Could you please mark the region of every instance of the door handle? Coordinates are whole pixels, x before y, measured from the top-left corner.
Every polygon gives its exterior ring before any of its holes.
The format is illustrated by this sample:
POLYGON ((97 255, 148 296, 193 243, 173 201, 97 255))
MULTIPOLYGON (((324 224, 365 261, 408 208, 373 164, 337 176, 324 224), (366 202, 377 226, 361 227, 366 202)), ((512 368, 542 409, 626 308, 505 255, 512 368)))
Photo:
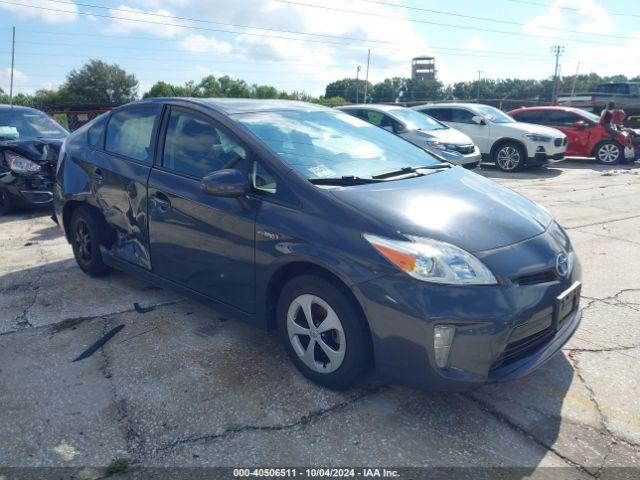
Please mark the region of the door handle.
POLYGON ((95 168, 93 175, 95 183, 99 184, 103 183, 104 179, 103 173, 101 169, 97 168, 96 170, 95 168))
POLYGON ((166 195, 161 192, 155 192, 152 197, 153 201, 160 212, 164 213, 171 209, 171 203, 169 199, 166 195))

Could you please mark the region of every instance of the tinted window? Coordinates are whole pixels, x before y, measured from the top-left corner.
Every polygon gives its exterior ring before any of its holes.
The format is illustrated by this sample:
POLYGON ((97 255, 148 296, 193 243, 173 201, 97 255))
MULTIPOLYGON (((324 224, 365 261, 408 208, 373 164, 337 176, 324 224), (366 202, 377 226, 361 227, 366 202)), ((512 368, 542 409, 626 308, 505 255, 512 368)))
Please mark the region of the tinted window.
POLYGON ((441 121, 452 121, 452 110, 447 108, 435 108, 429 109, 422 110, 422 112, 441 121))
POLYGON ((523 111, 512 115, 518 122, 522 122, 536 124, 545 124, 546 120, 546 112, 542 111, 528 110, 530 111, 523 111))
POLYGON ((194 177, 201 178, 210 173, 225 168, 233 168, 248 172, 247 153, 244 147, 234 138, 220 129, 210 120, 196 113, 183 110, 172 109, 168 123, 162 163, 163 167, 172 170, 194 177))
POLYGON ((281 160, 289 165, 306 178, 320 178, 350 176, 359 176, 364 178, 408 166, 418 167, 438 163, 435 158, 416 146, 384 130, 345 113, 337 111, 309 111, 283 110, 251 113, 239 115, 233 117, 245 126, 274 152, 281 160))
POLYGON ((548 114, 548 124, 556 126, 570 126, 576 122, 582 120, 579 116, 573 113, 564 111, 550 111, 548 114))
POLYGON ((152 145, 152 136, 156 118, 159 111, 160 107, 156 105, 144 106, 133 107, 118 111, 112 114, 107 127, 105 147, 107 151, 121 155, 144 162, 151 163, 152 145))
POLYGON ((375 111, 371 110, 367 110, 365 119, 366 120, 375 125, 381 127, 389 127, 393 129, 393 131, 398 131, 402 129, 399 123, 395 121, 390 117, 380 112, 375 111))
POLYGON ((389 111, 390 114, 394 116, 405 124, 407 130, 419 130, 426 131, 446 129, 449 128, 427 115, 411 109, 405 108, 397 108, 389 111))
POLYGON ((475 122, 471 119, 476 115, 470 111, 456 108, 457 109, 452 109, 452 117, 451 121, 456 123, 475 124, 475 122))
POLYGON ((95 120, 95 121, 89 128, 87 134, 87 140, 89 145, 94 147, 103 148, 103 134, 105 129, 108 116, 107 114, 103 114, 95 120))

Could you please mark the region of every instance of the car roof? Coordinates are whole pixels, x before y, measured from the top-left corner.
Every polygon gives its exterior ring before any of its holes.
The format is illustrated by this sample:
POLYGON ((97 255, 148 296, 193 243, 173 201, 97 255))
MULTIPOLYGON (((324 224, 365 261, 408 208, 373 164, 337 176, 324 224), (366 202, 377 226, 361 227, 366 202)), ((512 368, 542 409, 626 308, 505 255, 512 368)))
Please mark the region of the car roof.
POLYGON ((432 104, 428 104, 418 105, 411 108, 417 109, 424 108, 453 108, 457 107, 468 108, 476 108, 479 106, 484 106, 484 104, 470 103, 437 103, 432 104))
POLYGON ((204 98, 182 97, 161 97, 157 98, 141 100, 132 104, 186 102, 195 103, 210 108, 227 115, 255 112, 291 110, 289 111, 333 111, 331 108, 307 102, 290 100, 286 100, 235 98, 204 98))
POLYGON ((575 107, 559 106, 537 106, 533 107, 521 107, 511 110, 511 112, 532 111, 563 111, 575 113, 580 114, 586 112, 583 110, 575 107))
POLYGON ((12 106, 8 104, 0 104, 0 111, 5 111, 10 110, 14 111, 31 112, 39 112, 41 111, 34 108, 23 106, 14 105, 12 106))
POLYGON ((401 105, 391 104, 354 104, 350 105, 345 105, 336 108, 340 110, 363 109, 368 109, 386 112, 393 110, 400 109, 405 107, 401 105))

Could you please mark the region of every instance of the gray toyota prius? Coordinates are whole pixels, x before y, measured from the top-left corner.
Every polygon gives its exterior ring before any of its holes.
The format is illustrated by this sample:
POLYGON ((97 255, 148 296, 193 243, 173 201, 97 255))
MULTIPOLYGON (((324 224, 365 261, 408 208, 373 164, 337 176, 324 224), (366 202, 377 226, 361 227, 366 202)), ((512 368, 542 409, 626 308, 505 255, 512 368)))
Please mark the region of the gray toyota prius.
POLYGON ((383 380, 434 390, 466 390, 487 382, 515 379, 532 371, 554 356, 577 329, 580 321, 581 269, 567 234, 544 209, 501 185, 460 167, 439 162, 425 151, 388 132, 346 113, 303 102, 238 99, 184 99, 162 98, 131 103, 103 115, 69 136, 60 153, 54 198, 55 213, 81 269, 91 276, 103 275, 115 267, 167 288, 183 291, 213 304, 220 313, 240 318, 264 329, 276 329, 290 358, 304 376, 330 389, 348 388, 372 370, 383 380))

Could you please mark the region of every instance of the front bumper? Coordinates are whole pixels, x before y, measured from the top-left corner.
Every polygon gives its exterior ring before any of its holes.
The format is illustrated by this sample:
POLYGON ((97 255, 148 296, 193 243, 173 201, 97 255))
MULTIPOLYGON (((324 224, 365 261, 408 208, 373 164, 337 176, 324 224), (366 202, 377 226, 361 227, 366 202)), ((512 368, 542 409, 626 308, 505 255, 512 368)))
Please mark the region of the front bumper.
POLYGON ((53 201, 53 191, 54 183, 52 179, 49 175, 38 174, 26 175, 15 174, 11 172, 5 172, 0 175, 0 186, 8 191, 14 200, 21 204, 28 206, 32 206, 51 205, 53 201))
MULTIPOLYGON (((377 373, 385 380, 428 390, 453 391, 465 391, 489 382, 511 380, 526 375, 543 364, 562 348, 578 327, 581 317, 579 306, 561 321, 554 314, 557 297, 581 279, 581 264, 576 260, 572 273, 566 278, 543 278, 538 284, 535 275, 529 275, 530 280, 519 283, 501 277, 498 285, 480 286, 456 286, 431 284, 415 280, 401 272, 356 285, 354 292, 362 306, 371 331, 377 373), (456 330, 446 368, 437 368, 433 344, 435 325, 454 325, 456 330), (506 356, 518 342, 541 339, 514 356, 506 356)), ((526 242, 525 249, 510 247, 501 249, 482 260, 492 268, 500 262, 516 263, 518 258, 525 264, 531 265, 532 256, 547 242, 541 236, 526 242)))

